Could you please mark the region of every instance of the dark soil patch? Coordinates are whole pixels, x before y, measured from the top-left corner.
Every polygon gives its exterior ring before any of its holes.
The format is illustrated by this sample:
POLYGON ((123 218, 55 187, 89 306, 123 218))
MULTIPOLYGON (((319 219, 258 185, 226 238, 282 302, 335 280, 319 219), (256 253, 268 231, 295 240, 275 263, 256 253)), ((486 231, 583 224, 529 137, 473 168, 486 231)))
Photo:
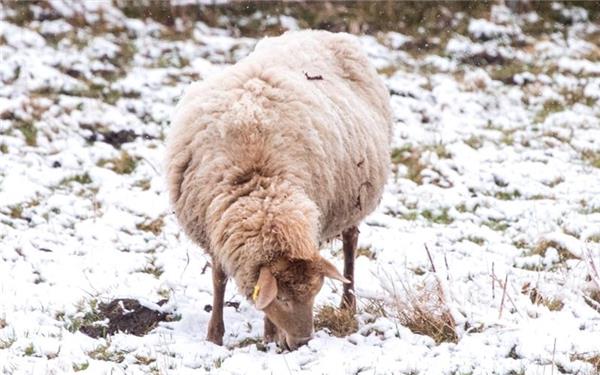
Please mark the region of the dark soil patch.
POLYGON ((490 53, 485 51, 464 57, 461 60, 463 63, 480 67, 484 66, 493 65, 504 65, 510 61, 506 59, 500 54, 496 53, 490 53))
POLYGON ((107 143, 118 149, 120 148, 122 144, 127 143, 134 141, 137 137, 134 131, 130 130, 122 130, 118 131, 111 131, 102 133, 103 138, 103 142, 107 143))
MULTIPOLYGON (((80 328, 81 332, 93 338, 104 337, 119 332, 128 333, 139 336, 143 336, 157 326, 160 321, 172 321, 172 315, 154 310, 141 305, 139 301, 132 299, 116 299, 107 304, 101 303, 98 309, 98 321, 90 324, 84 325, 80 328)), ((160 307, 167 302, 167 300, 162 300, 157 303, 160 307)))
POLYGON ((90 125, 85 124, 80 126, 83 129, 89 130, 93 133, 85 138, 87 142, 92 143, 99 141, 109 144, 116 149, 120 149, 123 144, 135 141, 135 139, 141 136, 145 139, 151 139, 155 138, 146 134, 137 134, 132 130, 124 130, 114 131, 103 129, 103 126, 98 124, 90 125))

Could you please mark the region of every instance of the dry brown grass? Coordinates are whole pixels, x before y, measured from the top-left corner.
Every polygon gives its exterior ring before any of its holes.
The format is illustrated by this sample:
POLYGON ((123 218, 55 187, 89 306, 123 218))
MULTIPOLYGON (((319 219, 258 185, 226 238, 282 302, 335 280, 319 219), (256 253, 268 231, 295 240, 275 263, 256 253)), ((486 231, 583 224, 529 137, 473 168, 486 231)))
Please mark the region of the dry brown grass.
POLYGON ((551 240, 541 240, 536 246, 533 250, 531 255, 536 255, 544 256, 548 248, 552 247, 556 249, 559 255, 559 259, 561 263, 569 259, 579 259, 577 257, 561 244, 555 241, 551 240))
POLYGON ((456 331, 456 323, 447 305, 441 284, 438 279, 428 282, 424 282, 413 289, 398 278, 395 280, 390 279, 384 286, 385 291, 389 294, 392 306, 392 314, 400 323, 408 328, 414 333, 430 336, 436 343, 449 342, 458 342, 458 335, 456 331))
POLYGON ((591 250, 588 248, 584 255, 584 259, 588 270, 588 274, 586 279, 590 281, 591 287, 588 293, 588 295, 584 295, 584 299, 587 304, 596 311, 600 313, 600 267, 596 264, 597 262, 593 255, 591 250))
POLYGON ((540 305, 541 304, 545 306, 551 311, 560 311, 564 307, 564 303, 561 299, 552 297, 548 297, 542 294, 537 287, 531 287, 531 284, 528 282, 523 285, 521 289, 521 294, 528 295, 532 303, 536 305, 540 305))
POLYGON ((577 353, 579 354, 575 354, 571 355, 571 361, 573 361, 577 360, 587 362, 591 364, 596 372, 596 373, 600 373, 600 353, 596 354, 585 354, 577 353))
POLYGON ((138 162, 138 158, 132 156, 128 153, 126 151, 122 151, 119 157, 112 159, 102 159, 98 161, 97 165, 101 167, 106 167, 110 169, 119 174, 130 174, 134 171, 136 167, 138 162))
POLYGON ((409 179, 420 185, 423 182, 422 173, 426 166, 421 160, 422 152, 418 149, 412 147, 412 145, 407 145, 393 150, 392 149, 391 157, 392 163, 396 165, 401 164, 405 165, 407 169, 405 178, 409 179))
POLYGON ((150 232, 154 234, 154 235, 158 235, 161 233, 164 226, 164 221, 162 217, 160 217, 156 219, 149 222, 138 223, 136 226, 137 229, 150 232))
POLYGON ((357 331, 358 327, 358 324, 353 312, 347 309, 342 309, 329 305, 318 306, 314 321, 315 330, 324 329, 328 329, 334 336, 343 337, 357 331))
POLYGON ((596 290, 589 291, 589 295, 585 296, 585 300, 586 304, 595 310, 600 313, 600 291, 596 290))

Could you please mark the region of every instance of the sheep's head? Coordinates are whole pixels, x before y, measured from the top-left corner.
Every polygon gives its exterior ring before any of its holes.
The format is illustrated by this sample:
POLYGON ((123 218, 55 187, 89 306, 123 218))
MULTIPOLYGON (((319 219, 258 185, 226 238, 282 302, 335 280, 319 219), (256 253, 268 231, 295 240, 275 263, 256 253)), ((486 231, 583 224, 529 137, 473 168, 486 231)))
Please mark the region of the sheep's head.
POLYGON ((313 331, 313 319, 312 312, 315 297, 322 287, 325 277, 348 282, 330 262, 320 256, 315 260, 292 260, 281 258, 271 264, 260 269, 259 277, 252 296, 257 308, 264 311, 266 315, 278 328, 279 344, 284 347, 293 350, 309 341, 312 337, 313 331))

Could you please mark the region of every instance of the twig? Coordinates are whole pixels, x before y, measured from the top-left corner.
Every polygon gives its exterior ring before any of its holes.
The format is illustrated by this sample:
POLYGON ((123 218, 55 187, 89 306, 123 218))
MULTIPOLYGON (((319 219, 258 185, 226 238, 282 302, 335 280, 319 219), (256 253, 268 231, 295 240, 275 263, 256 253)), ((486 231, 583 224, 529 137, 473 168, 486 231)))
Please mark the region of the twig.
POLYGON ((447 281, 451 280, 450 279, 450 274, 448 262, 446 252, 443 253, 444 257, 444 261, 446 269, 447 274, 446 277, 447 281))
POLYGON ((307 80, 323 80, 323 79, 322 75, 319 75, 311 76, 306 72, 304 72, 304 74, 307 80))
POLYGON ((503 288, 503 292, 502 296, 501 303, 499 311, 499 319, 503 318, 502 317, 502 315, 504 304, 506 293, 508 277, 508 274, 506 274, 505 280, 503 288))
POLYGON ((588 265, 590 276, 597 289, 600 290, 600 274, 595 264, 592 254, 591 250, 588 248, 585 254, 586 262, 587 266, 588 265))
MULTIPOLYGON (((506 297, 508 300, 512 305, 517 313, 522 317, 524 316, 519 312, 519 311, 514 301, 510 296, 509 294, 506 294, 506 297)), ((503 286, 501 281, 494 275, 495 280, 501 287, 503 286)))
POLYGON ((160 174, 158 170, 146 157, 142 156, 141 155, 141 159, 143 159, 154 171, 157 175, 161 175, 160 174))
POLYGON ((494 266, 494 262, 492 262, 492 299, 495 300, 495 275, 494 266))
POLYGON ((551 375, 554 375, 555 359, 556 342, 556 338, 555 337, 554 341, 552 357, 552 364, 551 375))
POLYGON ((599 303, 593 299, 584 294, 582 294, 583 297, 590 306, 591 307, 595 310, 600 313, 600 303, 599 303))
MULTIPOLYGON (((206 271, 209 266, 210 266, 210 262, 208 261, 206 261, 206 262, 202 269, 201 274, 205 274, 206 271)), ((188 260, 186 264, 186 268, 188 263, 189 265, 189 257, 188 255, 188 260)))
POLYGON ((429 260, 431 264, 432 271, 435 273, 437 273, 432 257, 430 252, 426 244, 424 244, 424 246, 426 250, 429 260))

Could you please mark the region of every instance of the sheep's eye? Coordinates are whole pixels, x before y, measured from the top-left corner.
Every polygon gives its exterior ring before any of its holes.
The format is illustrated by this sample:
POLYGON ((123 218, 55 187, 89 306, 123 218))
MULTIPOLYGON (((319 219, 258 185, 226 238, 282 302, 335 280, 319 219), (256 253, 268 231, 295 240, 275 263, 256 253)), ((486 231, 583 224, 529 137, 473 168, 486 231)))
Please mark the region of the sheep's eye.
POLYGON ((281 296, 277 296, 277 300, 280 302, 288 302, 289 300, 289 298, 281 296))

